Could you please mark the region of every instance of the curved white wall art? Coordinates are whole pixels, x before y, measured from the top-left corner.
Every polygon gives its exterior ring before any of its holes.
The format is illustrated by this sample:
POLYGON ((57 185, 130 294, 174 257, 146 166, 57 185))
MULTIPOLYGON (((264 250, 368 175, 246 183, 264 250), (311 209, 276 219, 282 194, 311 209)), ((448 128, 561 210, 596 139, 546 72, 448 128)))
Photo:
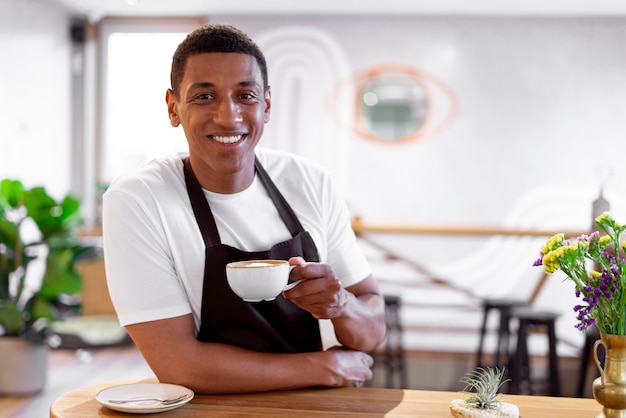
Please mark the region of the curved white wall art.
MULTIPOLYGON (((349 153, 350 137, 348 133, 339 129, 328 115, 326 107, 328 98, 338 81, 350 72, 347 59, 339 43, 327 31, 315 27, 299 26, 283 26, 256 35, 255 39, 264 52, 268 63, 269 81, 272 93, 272 106, 270 122, 266 126, 261 146, 287 151, 311 159, 326 168, 345 193, 348 184, 350 168, 349 153)), ((347 101, 340 106, 342 114, 353 115, 353 101, 347 101)))

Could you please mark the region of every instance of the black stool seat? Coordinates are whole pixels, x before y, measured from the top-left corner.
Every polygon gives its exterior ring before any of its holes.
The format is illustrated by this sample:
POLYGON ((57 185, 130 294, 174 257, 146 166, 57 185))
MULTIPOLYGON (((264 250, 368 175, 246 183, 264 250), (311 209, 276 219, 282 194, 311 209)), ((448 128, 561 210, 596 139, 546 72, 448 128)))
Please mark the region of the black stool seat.
POLYGON ((494 367, 502 368, 508 365, 510 326, 510 322, 512 311, 515 308, 526 306, 527 302, 519 300, 501 298, 499 299, 496 298, 492 299, 487 299, 483 300, 483 319, 480 331, 476 362, 476 367, 484 367, 483 360, 483 350, 486 333, 488 318, 491 311, 494 310, 499 313, 499 323, 497 339, 497 344, 495 354, 495 362, 494 367))
POLYGON ((548 394, 554 396, 560 396, 560 380, 559 373, 555 324, 559 314, 547 311, 540 311, 529 308, 515 308, 511 316, 518 319, 517 347, 511 369, 511 373, 510 392, 516 394, 537 394, 535 387, 537 382, 533 381, 531 374, 531 370, 530 357, 528 349, 528 337, 531 331, 531 327, 541 327, 545 329, 548 339, 548 372, 547 381, 549 389, 548 394))

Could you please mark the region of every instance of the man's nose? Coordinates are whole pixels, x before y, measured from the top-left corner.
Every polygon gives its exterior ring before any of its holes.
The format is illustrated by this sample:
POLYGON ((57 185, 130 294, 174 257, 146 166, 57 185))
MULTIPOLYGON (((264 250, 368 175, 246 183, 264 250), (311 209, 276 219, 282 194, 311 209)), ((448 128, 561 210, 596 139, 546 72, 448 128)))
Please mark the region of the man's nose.
POLYGON ((238 104, 233 100, 229 98, 227 100, 226 98, 219 101, 217 105, 216 111, 214 115, 214 122, 227 125, 230 124, 240 122, 242 119, 240 108, 238 104))

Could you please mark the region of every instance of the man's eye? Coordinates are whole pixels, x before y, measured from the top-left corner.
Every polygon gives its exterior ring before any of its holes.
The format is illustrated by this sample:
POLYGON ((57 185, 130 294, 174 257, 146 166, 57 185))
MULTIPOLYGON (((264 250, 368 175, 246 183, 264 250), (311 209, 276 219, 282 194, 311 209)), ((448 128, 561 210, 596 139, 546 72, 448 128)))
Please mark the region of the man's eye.
POLYGON ((243 93, 239 96, 243 99, 246 100, 252 100, 256 99, 256 95, 251 93, 243 93))
POLYGON ((196 96, 196 99, 201 100, 210 100, 214 97, 210 94, 206 93, 204 94, 200 94, 196 96))

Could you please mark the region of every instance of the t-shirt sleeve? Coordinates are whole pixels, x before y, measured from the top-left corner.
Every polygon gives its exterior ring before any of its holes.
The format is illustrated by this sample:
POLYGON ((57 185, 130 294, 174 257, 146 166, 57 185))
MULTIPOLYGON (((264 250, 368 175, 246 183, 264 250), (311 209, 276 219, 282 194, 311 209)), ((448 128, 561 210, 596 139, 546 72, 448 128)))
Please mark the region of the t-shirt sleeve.
POLYGON ((185 293, 177 277, 164 232, 158 221, 158 211, 150 205, 149 191, 135 185, 120 188, 114 186, 107 191, 103 198, 103 233, 104 255, 108 288, 121 325, 126 325, 179 316, 191 313, 191 309, 185 293))
POLYGON ((333 183, 329 176, 325 179, 327 192, 324 205, 327 209, 326 233, 328 238, 328 263, 332 268, 344 287, 348 287, 362 280, 371 275, 371 268, 358 244, 357 240, 351 225, 351 218, 344 197, 333 183))

